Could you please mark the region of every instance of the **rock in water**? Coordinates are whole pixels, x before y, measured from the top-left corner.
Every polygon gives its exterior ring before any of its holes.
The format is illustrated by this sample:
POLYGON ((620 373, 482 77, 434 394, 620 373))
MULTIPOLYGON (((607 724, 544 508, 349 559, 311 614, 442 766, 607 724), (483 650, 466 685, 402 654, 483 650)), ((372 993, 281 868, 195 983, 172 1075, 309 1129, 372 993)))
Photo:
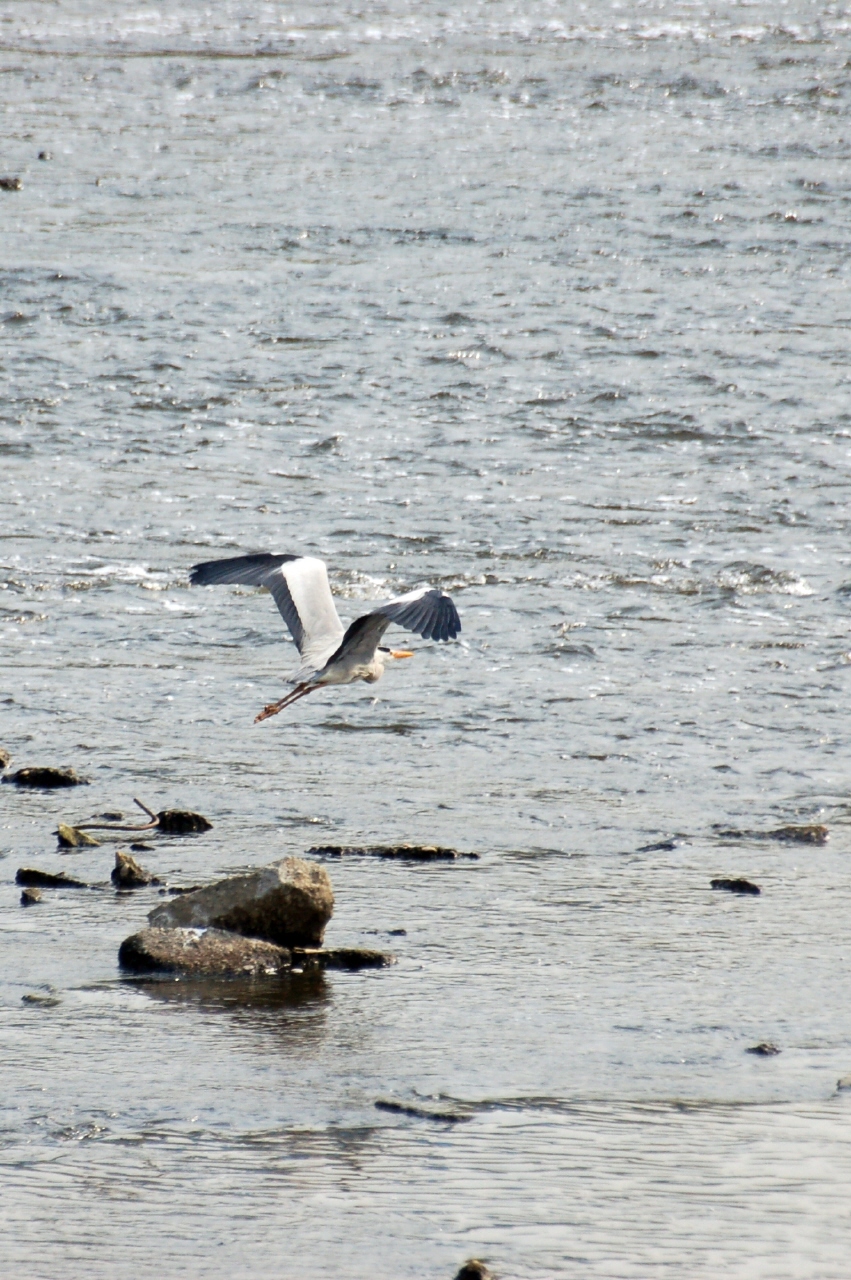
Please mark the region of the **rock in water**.
POLYGON ((325 969, 339 969, 353 971, 365 968, 380 968, 396 963, 394 956, 371 949, 361 948, 338 948, 334 949, 314 948, 292 948, 293 965, 302 969, 320 968, 325 969))
POLYGON ((760 895, 761 891, 760 887, 744 878, 736 878, 732 879, 724 878, 715 878, 710 881, 712 890, 722 890, 738 894, 755 895, 760 895))
POLYGON ((117 849, 115 857, 116 863, 111 875, 111 880, 118 888, 129 889, 160 883, 160 881, 154 877, 135 860, 132 855, 117 849))
POLYGON ((62 874, 46 873, 34 868, 19 868, 15 877, 17 885, 24 886, 56 887, 75 888, 91 888, 96 887, 62 874))
POLYGON ((469 1259, 462 1266, 456 1275, 455 1280, 495 1280, 494 1276, 485 1263, 477 1259, 469 1259))
POLYGON ((451 861, 462 859, 477 860, 479 855, 475 853, 464 853, 448 847, 403 843, 398 845, 347 846, 333 845, 316 846, 308 850, 309 854, 334 857, 353 856, 370 856, 379 858, 418 862, 451 861))
POLYGON ((8 766, 12 758, 10 753, 4 749, 0 747, 0 770, 5 770, 8 766))
POLYGON ((28 906, 43 902, 43 895, 40 889, 33 887, 28 887, 23 890, 20 901, 22 906, 28 906))
POLYGON ((169 928, 148 928, 126 939, 121 945, 118 959, 122 968, 138 972, 174 972, 197 976, 272 976, 291 969, 291 956, 289 950, 264 941, 217 929, 208 929, 202 932, 191 929, 169 928))
POLYGON ((775 1044, 768 1042, 762 1042, 754 1046, 747 1048, 746 1052, 762 1057, 775 1056, 782 1052, 775 1044))
POLYGON ((56 831, 59 847, 79 847, 100 846, 101 842, 83 830, 66 824, 60 823, 56 831))
POLYGON ((203 832, 212 829, 212 823, 203 816, 191 811, 167 810, 157 813, 158 829, 167 834, 181 834, 203 832))
POLYGON ((212 927, 267 941, 283 947, 315 947, 321 945, 325 927, 333 912, 334 898, 330 878, 323 867, 297 858, 287 858, 255 871, 226 879, 163 904, 148 914, 149 923, 155 928, 201 928, 212 927))
POLYGON ((62 788, 88 784, 88 780, 81 777, 71 768, 38 767, 27 767, 19 770, 3 778, 2 782, 24 787, 47 789, 62 788))

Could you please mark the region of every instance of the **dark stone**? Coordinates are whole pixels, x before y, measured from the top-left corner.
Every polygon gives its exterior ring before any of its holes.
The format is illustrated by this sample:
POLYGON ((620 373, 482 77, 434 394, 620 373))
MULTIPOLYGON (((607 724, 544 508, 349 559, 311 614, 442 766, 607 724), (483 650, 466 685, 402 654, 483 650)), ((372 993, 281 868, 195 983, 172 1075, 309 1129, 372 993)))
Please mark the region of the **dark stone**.
POLYGON ((199 885, 194 885, 190 886, 169 886, 159 890, 161 895, 169 894, 174 895, 192 894, 200 891, 205 886, 199 885))
POLYGON ((46 873, 36 869, 28 868, 19 868, 15 877, 17 885, 26 886, 80 888, 92 888, 96 887, 62 874, 46 873))
POLYGON ((710 881, 712 890, 723 890, 737 894, 752 895, 760 895, 761 891, 760 887, 744 878, 737 878, 733 879, 723 878, 715 878, 710 881))
POLYGON ((124 889, 130 889, 160 883, 158 879, 153 876, 136 861, 130 854, 117 850, 115 855, 116 863, 111 875, 112 882, 118 887, 124 889))
POLYGON ((204 832, 212 829, 212 823, 200 814, 191 811, 167 810, 157 813, 158 829, 167 834, 182 834, 204 832))
POLYGON ((100 846, 101 842, 83 830, 60 822, 56 832, 59 846, 66 848, 100 846))
POLYGON ((452 861, 462 859, 477 860, 479 855, 475 853, 463 853, 451 848, 435 846, 418 846, 404 843, 399 845, 348 846, 326 845, 314 847, 308 850, 308 855, 337 857, 348 856, 371 856, 380 858, 420 862, 443 861, 452 861))
POLYGON ((476 1259, 469 1259, 463 1265, 456 1275, 455 1280, 495 1280, 494 1274, 489 1269, 483 1261, 476 1259))
POLYGON ((21 905, 25 907, 39 903, 43 901, 43 895, 40 889, 33 887, 23 889, 20 901, 21 905))
POLYGON ((2 782, 24 787, 47 789, 62 788, 88 784, 88 780, 81 777, 71 768, 38 767, 27 767, 19 770, 3 778, 2 782))
POLYGON ((43 161, 48 161, 52 160, 52 153, 47 150, 43 150, 38 153, 38 160, 43 161))
POLYGON ((0 747, 0 770, 6 769, 11 761, 12 757, 10 753, 4 749, 0 747))
POLYGON ((294 948, 292 950, 293 965, 303 969, 315 968, 348 970, 353 971, 365 968, 383 968, 395 963, 395 956, 364 948, 339 948, 335 949, 313 948, 294 948))
POLYGON ((169 972, 195 976, 246 977, 273 976, 290 970, 291 954, 289 950, 261 940, 218 929, 197 930, 176 928, 148 928, 128 938, 121 944, 118 957, 120 967, 136 972, 169 972))
POLYGON ((741 840, 772 840, 788 843, 812 844, 821 846, 829 841, 829 832, 827 827, 821 824, 810 824, 808 825, 787 825, 768 831, 715 827, 716 834, 719 838, 741 840))
POLYGON ((775 1044, 768 1042, 762 1042, 754 1046, 746 1048, 746 1052, 752 1054, 763 1057, 776 1056, 782 1052, 775 1044))
POLYGON ((16 176, 0 176, 0 190, 12 191, 21 190, 23 185, 20 177, 16 176))
POLYGON ((635 851, 641 853, 646 853, 660 851, 672 851, 676 849, 677 845, 675 840, 668 839, 642 846, 635 851))
POLYGON ((333 911, 334 899, 330 878, 323 866, 295 858, 287 858, 249 873, 228 878, 194 892, 184 894, 154 909, 147 918, 154 928, 217 928, 268 941, 280 946, 321 947, 325 927, 333 911))
POLYGON ((142 842, 132 842, 130 845, 130 849, 134 852, 147 852, 154 851, 154 846, 150 844, 142 842))
POLYGON ((471 1119, 471 1115, 445 1110, 431 1109, 392 1100, 380 1099, 375 1102, 375 1108, 387 1112, 422 1119, 447 1123, 455 1123, 464 1122, 471 1119))

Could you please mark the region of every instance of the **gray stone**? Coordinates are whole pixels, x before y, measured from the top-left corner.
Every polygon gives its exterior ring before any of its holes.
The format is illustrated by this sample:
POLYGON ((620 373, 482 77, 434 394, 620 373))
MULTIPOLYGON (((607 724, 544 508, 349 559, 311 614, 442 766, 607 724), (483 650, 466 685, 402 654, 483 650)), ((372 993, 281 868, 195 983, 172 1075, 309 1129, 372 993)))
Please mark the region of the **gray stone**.
POLYGON ((249 976, 273 976, 290 970, 291 954, 288 949, 257 939, 218 929, 148 928, 128 938, 120 946, 118 960, 122 968, 136 972, 171 972, 194 976, 244 977, 249 976))
POLYGON ((81 829, 67 824, 59 823, 56 833, 59 846, 67 848, 86 847, 95 847, 100 846, 101 842, 81 829))
POLYGON ((308 850, 308 854, 334 857, 353 856, 369 856, 385 859, 420 862, 443 861, 452 861, 462 859, 478 860, 479 855, 475 853, 464 853, 448 847, 421 845, 404 843, 396 845, 346 846, 334 845, 317 846, 308 850))
POLYGON ((162 904, 149 913, 148 920, 153 928, 198 928, 213 927, 264 940, 285 947, 316 947, 321 945, 325 927, 333 912, 334 898, 330 879, 324 867, 296 858, 287 858, 249 873, 229 878, 162 904))
POLYGON ((111 874, 111 880, 118 888, 129 889, 160 883, 160 881, 140 865, 132 855, 117 849, 115 856, 115 867, 111 874))
POLYGON ((28 887, 23 890, 20 901, 22 906, 28 906, 43 902, 43 895, 40 889, 33 887, 28 887))
POLYGON ((87 785, 87 780, 81 777, 71 768, 45 767, 26 767, 4 777, 1 781, 23 787, 46 789, 62 788, 82 785, 87 785))
POLYGON ((337 969, 353 971, 365 968, 383 968, 395 963, 395 957, 375 950, 363 948, 338 948, 334 949, 314 948, 294 948, 292 950, 293 966, 303 969, 319 968, 326 969, 337 969))

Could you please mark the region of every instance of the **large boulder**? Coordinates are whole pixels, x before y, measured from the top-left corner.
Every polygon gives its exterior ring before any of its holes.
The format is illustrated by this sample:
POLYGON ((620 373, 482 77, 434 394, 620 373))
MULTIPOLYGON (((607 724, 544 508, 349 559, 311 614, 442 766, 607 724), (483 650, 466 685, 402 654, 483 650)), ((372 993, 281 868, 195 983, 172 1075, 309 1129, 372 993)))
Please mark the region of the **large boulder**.
POLYGON ((168 972, 194 976, 236 977, 277 975, 290 969, 292 956, 289 950, 257 939, 215 929, 200 932, 190 929, 168 928, 148 928, 124 940, 119 950, 119 964, 126 970, 137 972, 168 972))
POLYGON ((322 866, 296 858, 287 858, 247 874, 231 877, 163 904, 149 913, 148 919, 153 928, 162 929, 211 927, 265 940, 282 947, 316 947, 321 944, 325 927, 333 912, 334 898, 330 878, 322 866))

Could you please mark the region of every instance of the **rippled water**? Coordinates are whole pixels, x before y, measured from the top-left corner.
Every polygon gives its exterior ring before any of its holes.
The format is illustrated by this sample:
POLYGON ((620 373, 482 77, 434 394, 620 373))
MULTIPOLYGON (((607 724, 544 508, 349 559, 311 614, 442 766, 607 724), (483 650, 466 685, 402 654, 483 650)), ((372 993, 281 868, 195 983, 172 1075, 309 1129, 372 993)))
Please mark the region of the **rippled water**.
POLYGON ((848 704, 851 622, 849 335, 851 9, 821 2, 473 3, 168 6, 0 3, 3 168, 23 189, 0 190, 3 396, 0 573, 0 740, 19 764, 72 763, 93 782, 85 791, 37 794, 2 787, 2 1105, 0 1127, 4 1273, 25 1277, 450 1277, 465 1256, 484 1255, 502 1277, 845 1277, 851 1245, 849 1099, 834 1086, 851 1068, 848 704), (417 839, 479 852, 480 861, 438 866, 331 861, 338 903, 328 942, 392 948, 398 966, 251 992, 121 982, 115 952, 157 897, 59 891, 24 913, 13 880, 20 864, 105 880, 112 848, 57 854, 54 825, 133 803, 206 812, 209 835, 163 842, 143 859, 162 877, 189 884, 328 842, 417 839), (254 727, 294 660, 268 596, 231 588, 188 590, 186 570, 197 561, 259 547, 322 554, 350 616, 386 594, 432 581, 452 591, 463 618, 461 644, 428 646, 376 686, 333 691, 254 727), (815 820, 831 828, 825 848, 717 835, 815 820), (375 1109, 382 1097, 454 1108, 463 1120, 443 1124, 375 1109), (712 893, 713 875, 745 875, 763 885, 760 899, 712 893), (763 1039, 783 1048, 768 1060, 744 1052, 763 1039))

